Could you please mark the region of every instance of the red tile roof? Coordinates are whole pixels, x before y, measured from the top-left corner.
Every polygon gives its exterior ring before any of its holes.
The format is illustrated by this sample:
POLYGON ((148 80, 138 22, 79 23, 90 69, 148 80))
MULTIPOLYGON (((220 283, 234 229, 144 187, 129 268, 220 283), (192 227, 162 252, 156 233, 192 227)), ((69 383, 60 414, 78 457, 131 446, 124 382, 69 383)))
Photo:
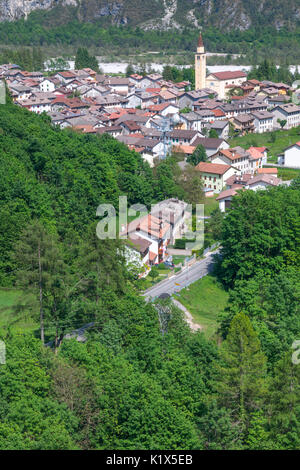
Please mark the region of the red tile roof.
POLYGON ((194 153, 195 149, 195 147, 191 145, 180 145, 178 146, 174 146, 172 150, 176 153, 182 153, 188 155, 190 155, 194 153))
POLYGON ((260 168, 257 170, 258 174, 276 174, 277 176, 278 172, 278 169, 276 168, 260 168))
POLYGON ((245 72, 241 71, 226 71, 222 72, 218 72, 211 74, 220 80, 225 80, 239 78, 245 77, 247 76, 245 72))
POLYGON ((215 174, 222 175, 226 173, 231 167, 230 165, 220 164, 211 163, 205 162, 200 162, 195 168, 196 170, 201 172, 215 174))
POLYGON ((215 199, 218 201, 226 198, 235 196, 237 194, 236 190, 232 189, 227 189, 229 190, 226 190, 220 193, 220 195, 215 199))
POLYGON ((263 152, 264 151, 260 151, 260 149, 255 147, 250 147, 247 151, 249 152, 252 158, 253 159, 258 160, 264 157, 263 152))
POLYGON ((150 111, 156 111, 158 112, 163 110, 170 106, 174 106, 173 104, 167 103, 162 103, 154 105, 149 105, 148 108, 150 111))

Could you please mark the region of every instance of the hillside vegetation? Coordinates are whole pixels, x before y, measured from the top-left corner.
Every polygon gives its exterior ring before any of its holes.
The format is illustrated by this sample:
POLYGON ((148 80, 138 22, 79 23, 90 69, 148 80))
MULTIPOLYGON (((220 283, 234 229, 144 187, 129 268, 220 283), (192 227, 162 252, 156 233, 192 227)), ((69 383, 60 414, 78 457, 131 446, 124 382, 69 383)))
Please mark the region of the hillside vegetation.
POLYGON ((229 54, 246 54, 247 63, 258 63, 260 59, 267 57, 276 57, 276 63, 294 63, 300 59, 299 47, 300 29, 299 19, 300 9, 300 0, 288 1, 283 9, 280 0, 273 1, 239 0, 222 2, 218 0, 195 1, 191 8, 191 2, 186 0, 173 0, 164 4, 155 0, 144 2, 140 0, 120 0, 116 3, 105 0, 83 0, 76 6, 75 0, 65 1, 60 3, 43 3, 44 9, 37 8, 41 2, 26 2, 27 8, 26 21, 22 13, 22 9, 13 7, 8 11, 17 13, 9 18, 3 15, 4 7, 1 9, 3 21, 0 25, 0 45, 40 46, 51 54, 62 55, 67 47, 67 54, 74 54, 76 47, 84 45, 92 49, 96 55, 117 56, 127 58, 131 55, 151 51, 164 52, 175 56, 184 50, 190 54, 185 60, 192 63, 200 28, 202 30, 207 51, 229 54), (169 5, 168 12, 164 5, 169 5))
POLYGON ((246 191, 234 199, 233 206, 222 223, 220 241, 223 248, 216 271, 221 287, 207 279, 199 289, 189 291, 191 306, 197 296, 198 313, 213 321, 218 341, 208 339, 204 334, 191 332, 180 311, 168 300, 147 303, 139 294, 135 271, 126 266, 122 242, 115 240, 99 240, 96 236, 96 208, 102 202, 117 203, 118 194, 127 194, 130 202, 150 203, 180 192, 172 175, 175 162, 171 157, 152 170, 139 156, 112 138, 85 135, 52 127, 47 116, 38 116, 9 103, 0 107, 0 285, 7 288, 0 290, 0 337, 6 346, 6 364, 0 364, 0 449, 121 449, 185 449, 300 449, 300 367, 292 362, 292 343, 300 337, 299 291, 300 243, 300 179, 288 187, 280 187, 260 192, 246 191), (84 334, 85 342, 65 338, 66 334, 91 322, 84 334), (220 302, 207 301, 204 293, 219 294, 220 302))

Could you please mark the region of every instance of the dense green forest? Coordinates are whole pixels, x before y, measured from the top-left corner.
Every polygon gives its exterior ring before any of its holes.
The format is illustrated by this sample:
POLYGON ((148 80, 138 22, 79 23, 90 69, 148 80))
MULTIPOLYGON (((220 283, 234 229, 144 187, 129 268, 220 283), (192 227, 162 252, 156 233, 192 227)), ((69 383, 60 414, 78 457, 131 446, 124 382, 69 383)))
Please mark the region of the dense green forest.
POLYGON ((233 207, 224 220, 216 213, 213 220, 223 247, 215 274, 221 286, 229 291, 229 302, 224 311, 219 313, 220 329, 217 337, 209 341, 203 333, 192 333, 175 306, 167 300, 148 304, 140 295, 134 273, 126 268, 122 243, 116 240, 100 240, 95 236, 97 206, 107 201, 118 207, 118 195, 127 194, 129 202, 147 204, 172 195, 185 196, 185 190, 192 200, 201 188, 197 181, 191 180, 191 187, 181 186, 175 159, 171 157, 151 170, 141 157, 110 137, 85 135, 52 127, 47 116, 37 116, 9 103, 0 107, 0 287, 19 289, 23 294, 10 313, 9 321, 0 330, 0 337, 6 343, 7 359, 0 367, 0 449, 300 449, 300 366, 292 363, 292 343, 300 337, 299 282, 300 248, 300 184, 297 180, 289 187, 281 187, 262 192, 246 192, 236 197, 233 207), (94 324, 86 333, 87 341, 81 344, 74 339, 60 341, 63 335, 89 322, 94 324), (34 320, 34 327, 21 329, 14 323, 24 317, 34 320), (52 347, 42 345, 51 341, 52 347))
MULTIPOLYGON (((68 18, 66 23, 59 24, 55 21, 50 21, 49 12, 35 11, 30 14, 27 20, 21 19, 17 21, 0 23, 0 45, 42 47, 55 46, 57 55, 61 55, 64 47, 71 47, 74 54, 77 47, 85 46, 93 49, 93 54, 113 54, 128 56, 134 52, 161 51, 167 53, 176 53, 183 51, 191 54, 188 60, 192 61, 199 33, 197 29, 186 27, 183 31, 173 30, 164 31, 150 30, 132 26, 106 26, 101 19, 85 23, 77 20, 68 18)), ((231 28, 227 32, 222 29, 209 26, 203 29, 203 35, 206 48, 209 52, 214 52, 230 54, 246 54, 249 62, 255 64, 264 58, 276 57, 276 61, 280 63, 294 63, 300 59, 299 45, 300 35, 300 28, 288 30, 284 28, 277 30, 267 25, 262 25, 243 31, 231 28)))

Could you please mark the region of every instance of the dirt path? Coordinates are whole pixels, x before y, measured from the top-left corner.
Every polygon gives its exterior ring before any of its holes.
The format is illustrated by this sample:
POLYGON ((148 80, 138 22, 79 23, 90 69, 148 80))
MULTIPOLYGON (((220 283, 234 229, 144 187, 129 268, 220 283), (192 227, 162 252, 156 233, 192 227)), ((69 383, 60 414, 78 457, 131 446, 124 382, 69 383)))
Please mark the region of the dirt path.
POLYGON ((193 318, 191 314, 186 308, 184 305, 183 305, 177 300, 173 298, 173 302, 178 308, 184 312, 185 318, 186 321, 192 330, 195 331, 203 330, 203 328, 200 324, 194 323, 193 318))

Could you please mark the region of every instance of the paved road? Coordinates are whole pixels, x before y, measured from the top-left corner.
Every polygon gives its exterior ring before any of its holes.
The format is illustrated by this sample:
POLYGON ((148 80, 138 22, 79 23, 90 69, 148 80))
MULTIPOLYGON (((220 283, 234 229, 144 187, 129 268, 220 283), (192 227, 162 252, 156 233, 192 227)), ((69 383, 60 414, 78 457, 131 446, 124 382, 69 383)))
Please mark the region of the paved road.
POLYGON ((143 294, 147 300, 153 298, 157 297, 164 293, 171 295, 179 291, 198 280, 205 276, 212 270, 213 264, 213 257, 219 250, 207 254, 205 258, 195 263, 190 267, 186 268, 180 273, 155 285, 149 289, 143 294))

